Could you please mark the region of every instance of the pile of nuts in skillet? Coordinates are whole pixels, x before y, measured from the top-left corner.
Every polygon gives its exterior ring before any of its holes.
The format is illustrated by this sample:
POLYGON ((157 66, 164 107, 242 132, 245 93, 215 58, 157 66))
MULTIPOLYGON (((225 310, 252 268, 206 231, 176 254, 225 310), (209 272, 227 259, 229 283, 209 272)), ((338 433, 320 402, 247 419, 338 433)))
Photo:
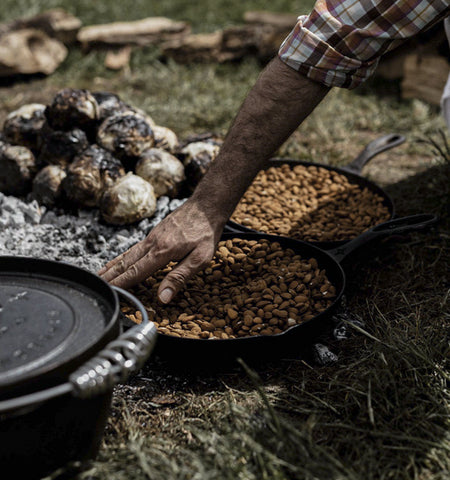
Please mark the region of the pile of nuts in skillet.
POLYGON ((331 241, 346 240, 356 237, 366 230, 390 218, 390 213, 380 196, 366 188, 362 189, 359 185, 353 184, 342 174, 321 167, 298 165, 291 167, 286 163, 260 172, 246 192, 230 218, 240 224, 257 231, 290 237, 301 240, 322 242, 331 241))
MULTIPOLYGON (((312 318, 330 306, 336 297, 336 289, 327 278, 325 270, 321 269, 314 258, 302 258, 291 249, 281 247, 278 242, 271 242, 266 239, 252 240, 233 238, 219 243, 216 253, 209 266, 189 281, 184 289, 166 306, 157 301, 157 290, 162 279, 173 267, 173 263, 158 272, 135 288, 133 292, 146 308, 151 321, 155 322, 160 333, 181 337, 208 339, 229 339, 259 335, 273 335, 281 332, 292 326, 312 318)), ((122 312, 138 324, 143 316, 132 307, 122 306, 122 312)))

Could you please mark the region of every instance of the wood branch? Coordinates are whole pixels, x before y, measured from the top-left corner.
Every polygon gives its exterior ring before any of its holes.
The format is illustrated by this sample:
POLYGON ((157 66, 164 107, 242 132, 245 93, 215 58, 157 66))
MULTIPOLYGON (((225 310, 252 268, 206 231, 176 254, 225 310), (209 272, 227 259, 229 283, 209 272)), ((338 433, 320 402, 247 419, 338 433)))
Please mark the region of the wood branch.
POLYGON ((197 34, 189 35, 182 39, 162 45, 163 56, 171 58, 180 63, 199 62, 217 62, 221 63, 227 61, 239 60, 248 55, 255 55, 264 60, 273 57, 276 53, 282 41, 285 37, 269 26, 255 25, 232 26, 223 30, 207 34, 197 34))
POLYGON ((185 22, 179 22, 163 17, 152 17, 131 22, 118 22, 106 24, 88 26, 79 30, 77 37, 79 42, 86 48, 101 46, 105 47, 112 46, 135 45, 143 46, 145 45, 156 44, 173 39, 181 38, 187 35, 190 31, 190 26, 185 22))
POLYGON ((293 29, 297 21, 297 15, 291 14, 270 12, 268 11, 249 11, 244 13, 244 21, 249 24, 257 24, 268 25, 280 30, 283 30, 288 32, 293 29))
POLYGON ((222 34, 221 30, 216 32, 204 34, 192 34, 185 37, 184 38, 163 44, 162 49, 163 55, 173 59, 179 63, 202 62, 223 61, 221 56, 222 34))
POLYGON ((2 77, 20 74, 33 74, 38 73, 51 74, 67 56, 67 48, 59 41, 50 37, 42 31, 34 29, 23 29, 7 33, 0 37, 0 76, 2 77))
POLYGON ((12 31, 27 29, 35 29, 43 31, 49 36, 58 40, 67 45, 72 44, 76 41, 77 34, 82 25, 81 20, 62 9, 51 9, 35 16, 15 20, 15 21, 4 23, 0 25, 0 36, 12 31))
POLYGON ((450 65, 444 57, 437 55, 426 55, 422 56, 415 54, 411 54, 406 57, 404 63, 404 77, 401 84, 402 94, 402 98, 417 98, 438 106, 450 71, 450 65))
POLYGON ((131 54, 132 47, 128 45, 119 49, 112 50, 108 50, 106 54, 104 64, 106 68, 113 70, 118 70, 127 69, 129 66, 131 54))
POLYGON ((290 32, 274 29, 266 28, 261 36, 258 51, 258 56, 261 61, 266 62, 272 59, 277 53, 281 45, 289 33, 290 32))
POLYGON ((249 26, 237 26, 229 27, 223 30, 222 33, 221 51, 232 52, 241 57, 247 54, 253 54, 257 53, 260 42, 261 35, 259 26, 249 26))

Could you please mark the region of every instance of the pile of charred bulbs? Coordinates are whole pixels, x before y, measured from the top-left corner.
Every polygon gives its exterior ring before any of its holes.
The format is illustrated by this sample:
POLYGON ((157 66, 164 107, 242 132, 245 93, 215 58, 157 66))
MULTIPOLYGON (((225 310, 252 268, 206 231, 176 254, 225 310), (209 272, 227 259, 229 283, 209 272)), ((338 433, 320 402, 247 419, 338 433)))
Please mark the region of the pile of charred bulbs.
POLYGON ((156 124, 151 117, 144 112, 125 103, 117 95, 106 92, 90 92, 86 90, 66 88, 57 93, 49 105, 37 104, 25 105, 7 115, 0 138, 0 191, 8 195, 27 196, 46 206, 62 206, 87 208, 98 207, 105 222, 120 225, 132 223, 152 216, 156 209, 156 198, 165 195, 171 197, 188 196, 217 154, 221 141, 213 135, 190 137, 181 143, 172 130, 156 124))

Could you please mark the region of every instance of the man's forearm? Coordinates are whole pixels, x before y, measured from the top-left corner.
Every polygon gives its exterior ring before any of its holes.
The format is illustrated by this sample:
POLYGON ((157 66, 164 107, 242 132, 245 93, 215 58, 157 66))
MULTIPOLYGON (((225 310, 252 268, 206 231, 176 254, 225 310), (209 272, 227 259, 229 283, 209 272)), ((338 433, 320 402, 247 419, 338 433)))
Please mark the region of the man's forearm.
POLYGON ((219 154, 189 200, 156 226, 145 239, 120 256, 108 263, 99 273, 105 280, 123 288, 127 288, 143 280, 171 261, 179 261, 178 265, 162 281, 158 291, 160 301, 168 303, 193 274, 208 265, 213 255, 224 225, 247 188, 266 161, 308 115, 327 93, 328 88, 305 78, 276 59, 263 72, 245 100, 227 136, 219 154))
POLYGON ((329 88, 308 79, 286 65, 276 58, 264 70, 244 101, 228 133, 220 152, 194 193, 192 199, 203 205, 208 212, 219 216, 218 221, 225 222, 231 215, 236 205, 258 172, 272 155, 313 110, 328 92, 329 88))

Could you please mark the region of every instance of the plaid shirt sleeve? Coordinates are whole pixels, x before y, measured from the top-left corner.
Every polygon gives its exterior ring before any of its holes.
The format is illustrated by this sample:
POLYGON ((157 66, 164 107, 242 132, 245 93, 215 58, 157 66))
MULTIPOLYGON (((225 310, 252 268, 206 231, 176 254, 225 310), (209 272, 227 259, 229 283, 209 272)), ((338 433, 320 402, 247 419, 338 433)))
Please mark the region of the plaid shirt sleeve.
POLYGON ((318 0, 309 16, 298 16, 297 24, 281 46, 278 55, 283 62, 313 80, 328 86, 337 86, 351 89, 359 85, 373 73, 378 63, 380 56, 396 47, 404 41, 449 15, 450 11, 449 0, 318 0))

